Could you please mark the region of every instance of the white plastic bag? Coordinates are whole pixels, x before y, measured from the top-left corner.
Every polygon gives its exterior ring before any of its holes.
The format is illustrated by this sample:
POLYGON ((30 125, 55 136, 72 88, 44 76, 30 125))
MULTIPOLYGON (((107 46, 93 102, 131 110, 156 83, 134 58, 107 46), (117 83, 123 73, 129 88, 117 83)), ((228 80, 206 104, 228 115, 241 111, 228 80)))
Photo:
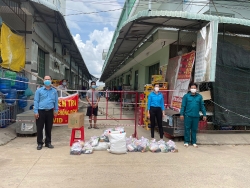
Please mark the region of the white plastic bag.
POLYGON ((94 147, 98 145, 99 141, 99 137, 95 136, 93 136, 92 138, 91 136, 90 143, 91 141, 91 146, 94 147))
POLYGON ((130 152, 136 152, 137 151, 137 147, 133 144, 128 144, 127 146, 127 150, 130 152))
POLYGON ((168 148, 166 144, 159 144, 159 148, 160 148, 162 153, 167 153, 169 148, 168 148))
POLYGON ((130 138, 126 138, 126 144, 128 145, 132 143, 132 136, 128 137, 130 138))
POLYGON ((84 145, 83 149, 82 150, 82 154, 92 154, 93 152, 93 148, 90 143, 91 142, 86 142, 84 145))
POLYGON ((99 142, 109 142, 108 136, 105 136, 104 134, 100 136, 99 142))
POLYGON ((158 152, 162 152, 161 151, 157 142, 151 142, 149 147, 151 152, 156 152, 154 153, 158 152))
POLYGON ((110 149, 107 150, 111 153, 118 154, 122 154, 127 153, 126 142, 126 133, 124 132, 125 133, 120 133, 120 131, 113 131, 107 136, 109 137, 110 145, 110 149))
POLYGON ((82 146, 81 142, 78 141, 78 142, 73 143, 73 144, 70 150, 70 154, 73 155, 80 155, 82 150, 82 146))
POLYGON ((107 142, 99 142, 99 144, 97 146, 93 147, 93 150, 98 151, 103 151, 108 149, 109 147, 109 143, 107 142))
POLYGON ((142 152, 146 152, 148 149, 149 144, 149 140, 147 138, 141 137, 141 142, 139 146, 137 146, 138 151, 142 152))
POLYGON ((169 140, 166 144, 167 148, 168 146, 168 151, 171 152, 178 152, 178 150, 176 146, 175 142, 174 142, 171 140, 169 140))
POLYGON ((104 136, 108 136, 111 131, 115 131, 114 130, 113 128, 109 128, 105 130, 103 134, 104 136))
POLYGON ((116 126, 115 131, 125 132, 124 127, 117 127, 116 126))

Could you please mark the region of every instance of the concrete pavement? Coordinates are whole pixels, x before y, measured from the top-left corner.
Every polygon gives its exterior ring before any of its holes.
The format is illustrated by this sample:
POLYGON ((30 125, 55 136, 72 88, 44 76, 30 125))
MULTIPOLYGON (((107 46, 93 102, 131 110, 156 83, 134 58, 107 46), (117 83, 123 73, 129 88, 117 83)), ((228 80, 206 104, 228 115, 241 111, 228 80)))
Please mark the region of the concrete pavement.
MULTIPOLYGON (((32 187, 51 187, 55 188, 80 187, 116 187, 147 187, 157 187, 155 188, 167 187, 249 187, 250 181, 249 177, 250 169, 250 163, 249 159, 250 151, 250 146, 234 146, 230 145, 216 146, 201 146, 197 148, 190 147, 184 148, 181 141, 177 143, 179 153, 153 153, 149 152, 143 153, 130 153, 122 155, 111 154, 106 151, 96 151, 92 154, 85 154, 78 156, 69 155, 69 146, 70 130, 66 127, 54 127, 52 135, 55 148, 53 149, 44 148, 40 151, 36 150, 36 137, 18 137, 10 142, 0 147, 0 172, 1 176, 0 187, 6 188, 11 187, 27 188, 32 187)), ((99 135, 103 132, 104 128, 97 130, 86 130, 86 140, 92 136, 99 135)), ((140 136, 149 137, 149 132, 139 127, 138 132, 140 136)), ((133 133, 133 127, 125 127, 128 136, 133 133)))
POLYGON ((0 128, 0 146, 5 144, 16 138, 15 125, 16 124, 13 124, 5 128, 0 128))

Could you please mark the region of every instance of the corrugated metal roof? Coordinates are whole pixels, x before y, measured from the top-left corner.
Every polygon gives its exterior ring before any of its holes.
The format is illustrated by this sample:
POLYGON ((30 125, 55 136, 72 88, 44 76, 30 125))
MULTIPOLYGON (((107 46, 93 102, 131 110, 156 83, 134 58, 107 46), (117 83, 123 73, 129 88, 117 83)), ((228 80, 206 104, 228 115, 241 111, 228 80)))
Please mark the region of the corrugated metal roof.
POLYGON ((42 3, 38 3, 33 0, 33 1, 30 2, 33 7, 37 13, 41 16, 43 20, 52 31, 60 40, 61 44, 65 46, 69 51, 72 58, 75 62, 82 70, 87 77, 88 75, 88 79, 92 79, 93 77, 89 72, 89 71, 79 50, 71 34, 69 29, 63 16, 57 9, 53 4, 49 3, 48 4, 43 0, 42 3))
MULTIPOLYGON (((123 38, 127 36, 123 33, 132 34, 128 32, 134 27, 139 27, 134 25, 139 24, 146 24, 140 20, 146 20, 149 27, 151 23, 151 27, 145 29, 145 33, 147 29, 148 29, 148 35, 155 23, 155 27, 170 27, 179 29, 188 27, 196 24, 200 21, 202 22, 197 29, 198 31, 202 25, 211 21, 216 20, 220 23, 230 24, 237 25, 246 26, 250 26, 250 20, 236 18, 226 17, 221 17, 212 15, 192 13, 188 12, 178 11, 152 11, 144 10, 131 17, 123 23, 116 30, 113 37, 107 56, 103 66, 103 72, 100 80, 104 82, 110 73, 110 70, 107 70, 107 66, 113 58, 116 53, 119 53, 118 49, 123 47, 123 52, 125 55, 124 48, 122 43, 127 42, 123 38), (141 23, 137 23, 138 19, 141 23), (116 52, 112 51, 116 48, 116 52), (119 39, 123 39, 121 42, 119 39)), ((231 26, 230 30, 236 33, 246 28, 244 27, 238 27, 232 28, 231 26)), ((245 34, 250 34, 250 30, 246 30, 245 34)), ((130 41, 130 44, 134 42, 135 45, 139 45, 133 41, 130 41)), ((195 27, 192 28, 195 29, 195 27)), ((119 60, 120 63, 120 59, 119 60)))

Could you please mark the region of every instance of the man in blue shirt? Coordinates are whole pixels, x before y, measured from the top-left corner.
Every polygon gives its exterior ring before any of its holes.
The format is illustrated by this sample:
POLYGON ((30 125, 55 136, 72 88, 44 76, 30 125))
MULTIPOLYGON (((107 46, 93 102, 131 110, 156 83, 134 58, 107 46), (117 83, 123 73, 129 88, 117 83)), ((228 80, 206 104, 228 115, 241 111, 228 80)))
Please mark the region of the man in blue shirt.
POLYGON ((148 118, 150 118, 151 128, 151 138, 154 139, 154 135, 155 119, 156 117, 159 130, 160 135, 160 139, 163 139, 163 132, 162 121, 162 117, 165 116, 164 109, 165 109, 164 105, 164 101, 163 94, 159 92, 159 84, 155 84, 154 87, 154 92, 151 92, 148 97, 148 102, 147 106, 148 112, 148 118))
POLYGON ((44 79, 44 86, 37 89, 35 94, 34 101, 34 111, 36 120, 37 132, 37 141, 38 147, 37 145, 37 150, 41 150, 43 146, 43 129, 45 124, 45 133, 46 137, 45 142, 45 147, 51 148, 51 149, 55 147, 51 144, 51 133, 53 122, 54 116, 57 116, 58 112, 58 97, 57 90, 51 87, 51 80, 52 80, 50 76, 45 76, 44 79))
POLYGON ((194 147, 198 147, 196 143, 196 134, 198 127, 200 116, 199 112, 202 111, 203 116, 203 120, 206 121, 206 111, 204 106, 204 102, 202 97, 200 94, 196 93, 197 89, 197 84, 193 83, 190 83, 189 86, 190 90, 187 94, 186 93, 182 99, 182 104, 180 114, 180 119, 185 121, 184 122, 185 129, 184 140, 184 146, 188 147, 188 145, 190 142, 190 130, 191 132, 191 143, 194 147))

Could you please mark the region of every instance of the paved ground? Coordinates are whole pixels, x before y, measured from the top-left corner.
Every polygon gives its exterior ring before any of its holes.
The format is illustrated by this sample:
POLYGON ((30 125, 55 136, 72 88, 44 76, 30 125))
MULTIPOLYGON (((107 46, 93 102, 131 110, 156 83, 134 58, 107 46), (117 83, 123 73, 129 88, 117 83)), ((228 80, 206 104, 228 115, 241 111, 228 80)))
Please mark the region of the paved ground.
MULTIPOLYGON (((181 143, 177 143, 179 149, 178 153, 133 153, 118 155, 111 154, 105 151, 94 152, 93 154, 76 156, 69 155, 69 140, 70 130, 66 127, 55 127, 53 130, 54 149, 43 148, 40 152, 36 150, 36 139, 33 137, 19 137, 5 145, 0 147, 0 172, 1 176, 0 187, 24 187, 22 188, 34 187, 98 187, 163 187, 249 187, 250 181, 249 177, 250 171, 250 162, 249 158, 250 152, 250 146, 234 146, 230 145, 216 146, 201 146, 197 149, 192 147, 184 148, 181 143)), ((104 129, 96 130, 86 130, 86 137, 87 139, 94 135, 100 135, 104 129)), ((139 135, 148 136, 149 132, 139 129, 139 135)), ((133 130, 130 126, 126 128, 128 136, 132 134, 133 130)))
MULTIPOLYGON (((97 187, 95 188, 139 187, 153 187, 157 188, 166 187, 195 187, 212 187, 223 187, 227 188, 244 187, 248 188, 250 184, 249 173, 250 175, 250 145, 244 145, 237 146, 231 145, 218 145, 212 146, 206 145, 202 145, 198 148, 184 148, 181 142, 176 143, 179 149, 179 153, 153 153, 149 152, 143 153, 130 153, 122 155, 111 154, 105 151, 97 151, 92 154, 76 156, 69 155, 69 146, 70 130, 66 127, 54 127, 52 135, 55 148, 53 149, 44 148, 40 151, 36 150, 36 137, 18 137, 4 145, 0 146, 0 172, 1 176, 0 187, 18 187, 23 188, 36 187, 34 188, 43 187, 63 188, 70 187, 97 187)), ((105 128, 97 130, 92 129, 90 130, 86 129, 86 140, 93 136, 102 134, 105 128)), ((149 132, 139 127, 138 132, 139 136, 143 136, 149 138, 149 132)), ((132 135, 134 131, 133 127, 125 127, 128 136, 132 135)), ((118 123, 114 121, 109 121, 110 124, 118 123)))

